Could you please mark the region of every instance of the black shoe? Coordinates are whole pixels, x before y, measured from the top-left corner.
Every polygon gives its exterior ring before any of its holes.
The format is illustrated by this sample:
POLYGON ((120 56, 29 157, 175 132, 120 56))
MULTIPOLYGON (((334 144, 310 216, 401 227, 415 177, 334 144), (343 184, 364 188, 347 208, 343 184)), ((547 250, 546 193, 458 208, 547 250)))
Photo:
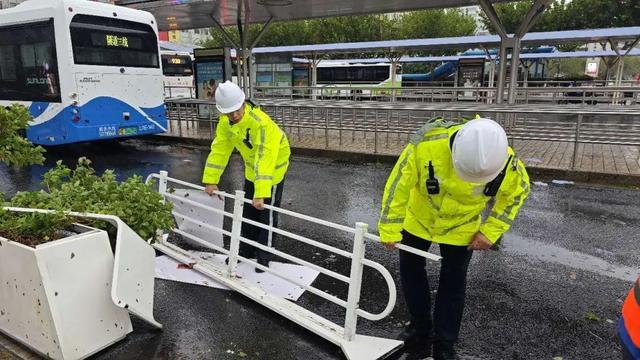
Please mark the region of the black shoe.
POLYGON ((404 330, 397 336, 397 340, 401 340, 407 344, 423 343, 431 345, 432 340, 430 336, 429 331, 426 327, 416 325, 413 321, 410 324, 406 326, 404 330))
POLYGON ((444 344, 440 343, 436 343, 433 347, 433 356, 434 360, 460 360, 456 353, 455 348, 453 344, 446 343, 444 344))
MULTIPOLYGON (((267 267, 269 267, 269 260, 263 259, 258 259, 257 262, 261 265, 267 267)), ((256 267, 255 270, 256 273, 264 273, 265 271, 256 267)))

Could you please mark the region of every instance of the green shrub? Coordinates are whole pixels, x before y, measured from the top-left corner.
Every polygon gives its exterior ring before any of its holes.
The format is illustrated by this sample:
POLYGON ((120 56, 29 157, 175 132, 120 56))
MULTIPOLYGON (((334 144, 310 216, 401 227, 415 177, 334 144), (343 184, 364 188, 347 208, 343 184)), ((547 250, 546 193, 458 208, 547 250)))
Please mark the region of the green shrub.
POLYGON ((32 118, 27 108, 21 105, 16 104, 9 107, 0 106, 0 162, 12 165, 23 166, 33 164, 42 164, 44 160, 43 153, 46 151, 40 146, 35 146, 22 136, 32 118))
MULTIPOLYGON (((39 191, 19 192, 11 201, 12 206, 105 214, 118 216, 141 237, 146 240, 155 236, 157 230, 167 230, 173 227, 174 223, 171 203, 164 203, 162 195, 155 191, 152 184, 146 185, 141 177, 135 175, 118 184, 113 170, 107 170, 100 176, 96 175, 95 171, 91 166, 91 162, 85 158, 80 158, 75 169, 71 169, 58 161, 55 167, 47 172, 42 183, 44 190, 39 191)), ((103 222, 89 221, 91 225, 105 229, 109 227, 103 222)))

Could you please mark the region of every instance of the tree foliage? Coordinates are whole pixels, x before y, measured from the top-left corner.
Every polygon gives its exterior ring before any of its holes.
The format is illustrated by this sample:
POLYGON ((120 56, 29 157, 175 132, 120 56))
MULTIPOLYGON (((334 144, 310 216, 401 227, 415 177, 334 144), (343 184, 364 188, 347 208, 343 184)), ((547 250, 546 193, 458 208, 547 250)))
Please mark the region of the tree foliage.
MULTIPOLYGON (((256 46, 274 46, 347 42, 376 41, 380 40, 424 38, 471 35, 475 32, 475 22, 472 16, 468 15, 457 9, 438 9, 409 12, 392 16, 382 15, 369 15, 336 17, 297 21, 279 22, 272 24, 256 46)), ((210 38, 201 44, 206 47, 218 47, 226 45, 224 37, 218 29, 212 28, 210 32, 210 38)), ((260 30, 261 25, 251 25, 249 31, 249 38, 253 40, 260 30)), ((239 38, 237 27, 226 27, 233 40, 237 43, 239 38)))
MULTIPOLYGON (((556 31, 601 28, 637 26, 640 20, 640 1, 636 0, 556 0, 541 16, 533 27, 531 31, 556 31)), ((498 16, 504 25, 507 32, 512 33, 516 30, 533 4, 532 0, 513 2, 494 5, 498 16)), ((482 13, 482 22, 491 33, 496 33, 495 29, 486 16, 482 13)))
POLYGON ((0 162, 12 165, 23 166, 33 164, 42 164, 44 160, 43 154, 45 151, 42 147, 34 145, 22 136, 29 122, 32 118, 27 108, 18 104, 8 107, 0 106, 0 162))

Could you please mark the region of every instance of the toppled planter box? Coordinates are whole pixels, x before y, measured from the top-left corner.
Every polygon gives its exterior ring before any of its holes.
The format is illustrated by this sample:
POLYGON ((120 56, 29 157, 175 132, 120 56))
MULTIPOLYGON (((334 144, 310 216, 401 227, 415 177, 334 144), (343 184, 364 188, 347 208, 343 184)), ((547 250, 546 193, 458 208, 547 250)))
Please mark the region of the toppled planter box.
MULTIPOLYGON (((61 239, 31 247, 0 237, 0 331, 4 333, 38 353, 53 359, 83 359, 122 339, 133 330, 129 315, 130 311, 157 327, 162 327, 153 318, 153 249, 140 238, 131 239, 131 233, 136 234, 120 221, 116 243, 116 255, 112 251, 108 235, 105 231, 78 224, 74 225, 74 234, 61 239), (139 261, 132 264, 130 256, 135 256, 139 261), (121 258, 123 253, 129 253, 130 257, 121 258), (134 248, 121 248, 131 243, 134 248), (151 257, 151 267, 145 259, 151 257)), ((113 217, 98 215, 88 215, 109 221, 113 217)), ((14 209, 18 211, 31 211, 24 209, 14 209)))

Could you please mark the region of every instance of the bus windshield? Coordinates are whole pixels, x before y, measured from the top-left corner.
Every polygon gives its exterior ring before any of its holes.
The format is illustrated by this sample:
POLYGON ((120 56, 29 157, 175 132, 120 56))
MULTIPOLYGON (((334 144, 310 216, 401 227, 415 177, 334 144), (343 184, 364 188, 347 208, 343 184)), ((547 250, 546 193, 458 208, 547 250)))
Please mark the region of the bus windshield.
POLYGON ((0 28, 0 99, 7 100, 60 102, 60 93, 54 34, 53 20, 42 21, 0 28))
POLYGON ((157 36, 152 27, 146 24, 123 20, 103 17, 79 14, 73 17, 70 28, 74 59, 75 64, 115 66, 159 68, 159 62, 157 36))
POLYGON ((192 61, 190 56, 186 55, 161 55, 163 74, 165 76, 192 76, 193 74, 192 61))

